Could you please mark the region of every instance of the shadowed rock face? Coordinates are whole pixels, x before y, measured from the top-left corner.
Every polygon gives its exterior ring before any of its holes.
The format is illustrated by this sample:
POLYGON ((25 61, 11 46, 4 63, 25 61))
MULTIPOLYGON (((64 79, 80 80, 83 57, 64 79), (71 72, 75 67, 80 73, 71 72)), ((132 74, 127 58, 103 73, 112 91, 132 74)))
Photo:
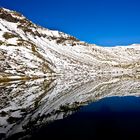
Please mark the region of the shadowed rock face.
MULTIPOLYGON (((19 19, 18 18, 14 18, 9 12, 1 8, 0 9, 0 18, 1 18, 9 22, 11 22, 15 23, 19 22, 19 19)), ((14 14, 21 17, 22 16, 18 13, 14 12, 12 13, 14 14)))
POLYGON ((137 77, 113 77, 109 76, 103 77, 93 77, 89 79, 84 80, 84 77, 78 76, 74 78, 70 77, 60 77, 49 79, 43 79, 32 81, 22 81, 10 83, 1 83, 0 86, 1 90, 0 97, 1 101, 0 102, 0 131, 1 137, 5 138, 12 137, 18 138, 19 137, 28 136, 36 130, 49 123, 56 120, 61 119, 71 114, 76 111, 80 107, 91 102, 95 102, 103 98, 111 96, 139 96, 140 92, 140 87, 139 89, 140 81, 137 77))

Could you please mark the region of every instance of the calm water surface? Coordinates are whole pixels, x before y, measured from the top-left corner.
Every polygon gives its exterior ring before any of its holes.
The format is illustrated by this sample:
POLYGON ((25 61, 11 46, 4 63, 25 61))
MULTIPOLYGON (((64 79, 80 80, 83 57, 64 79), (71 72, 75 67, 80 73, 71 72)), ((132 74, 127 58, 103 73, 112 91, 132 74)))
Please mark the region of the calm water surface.
POLYGON ((46 139, 47 137, 54 138, 57 136, 58 139, 72 138, 73 140, 74 138, 81 139, 94 139, 107 138, 116 139, 114 138, 123 139, 121 138, 127 139, 125 138, 139 139, 140 133, 140 98, 138 97, 131 96, 131 97, 127 96, 125 97, 115 97, 105 98, 97 102, 93 103, 81 108, 81 109, 72 115, 62 120, 57 121, 43 128, 36 133, 32 138, 32 139, 41 137, 42 139, 46 139))
POLYGON ((122 76, 118 77, 113 77, 109 76, 103 77, 84 77, 82 75, 74 77, 54 77, 46 79, 40 79, 33 81, 19 81, 7 83, 0 83, 0 139, 15 139, 13 140, 22 139, 53 139, 57 137, 57 139, 69 139, 67 138, 76 139, 101 139, 102 137, 107 138, 116 139, 114 138, 123 139, 127 139, 128 138, 135 139, 140 136, 140 79, 135 77, 122 76))

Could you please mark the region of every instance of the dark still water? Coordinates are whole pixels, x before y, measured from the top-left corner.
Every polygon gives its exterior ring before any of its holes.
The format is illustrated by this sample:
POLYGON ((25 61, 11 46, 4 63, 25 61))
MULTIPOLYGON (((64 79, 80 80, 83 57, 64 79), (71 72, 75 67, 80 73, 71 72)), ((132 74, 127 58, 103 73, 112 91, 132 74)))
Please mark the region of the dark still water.
POLYGON ((128 96, 126 97, 115 97, 105 98, 101 100, 83 107, 77 112, 70 116, 62 120, 59 120, 54 122, 43 128, 34 135, 33 135, 32 139, 39 138, 46 139, 47 137, 52 138, 64 139, 69 138, 90 139, 111 138, 113 139, 118 138, 140 138, 140 98, 132 96, 128 96))
POLYGON ((32 136, 32 139, 40 139, 38 138, 45 139, 50 138, 65 139, 70 138, 75 139, 73 138, 82 139, 92 139, 109 138, 113 139, 118 138, 125 138, 123 139, 129 138, 138 139, 140 135, 140 99, 139 97, 131 96, 127 96, 125 97, 111 97, 102 99, 94 103, 90 103, 89 105, 83 107, 78 111, 72 115, 62 120, 58 120, 54 122, 49 124, 41 129, 32 136))
POLYGON ((59 139, 69 139, 67 138, 76 139, 92 139, 109 138, 113 139, 116 138, 120 139, 125 138, 123 139, 129 138, 136 139, 137 136, 140 136, 140 79, 135 77, 124 77, 120 76, 114 77, 109 76, 103 77, 82 77, 82 75, 71 77, 51 77, 47 79, 40 79, 28 81, 15 81, 7 83, 0 83, 0 140, 10 139, 15 140, 25 140, 44 139, 42 140, 58 138, 59 139))

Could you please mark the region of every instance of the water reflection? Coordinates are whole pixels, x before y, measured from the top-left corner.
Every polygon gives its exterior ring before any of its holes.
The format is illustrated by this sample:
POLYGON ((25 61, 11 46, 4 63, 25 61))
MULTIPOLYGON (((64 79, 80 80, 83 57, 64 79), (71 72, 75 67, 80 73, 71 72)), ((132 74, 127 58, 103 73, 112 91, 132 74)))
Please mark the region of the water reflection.
POLYGON ((79 107, 89 103, 94 102, 106 97, 117 96, 140 96, 140 81, 139 77, 120 76, 114 77, 109 76, 103 77, 88 77, 81 75, 72 77, 52 77, 48 79, 40 79, 32 81, 19 81, 8 83, 0 83, 0 137, 3 138, 13 137, 14 138, 23 137, 29 136, 34 131, 39 128, 55 120, 61 119, 71 114, 76 111, 79 107))

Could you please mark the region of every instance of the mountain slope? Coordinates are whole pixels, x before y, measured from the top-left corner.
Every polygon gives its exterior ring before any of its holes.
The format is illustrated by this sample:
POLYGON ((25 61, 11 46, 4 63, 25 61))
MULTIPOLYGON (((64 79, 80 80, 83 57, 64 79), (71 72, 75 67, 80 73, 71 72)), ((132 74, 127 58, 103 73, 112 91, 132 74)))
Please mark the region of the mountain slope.
POLYGON ((7 9, 0 8, 0 62, 1 66, 0 71, 0 76, 1 80, 8 78, 14 79, 23 78, 34 78, 51 75, 52 74, 65 74, 69 75, 74 74, 84 74, 89 75, 93 74, 114 73, 119 73, 119 75, 122 71, 125 73, 130 73, 134 72, 135 65, 139 69, 140 51, 140 45, 133 45, 126 47, 103 48, 93 44, 89 44, 80 41, 74 37, 64 33, 43 28, 34 24, 22 15, 14 11, 11 11, 7 9))

